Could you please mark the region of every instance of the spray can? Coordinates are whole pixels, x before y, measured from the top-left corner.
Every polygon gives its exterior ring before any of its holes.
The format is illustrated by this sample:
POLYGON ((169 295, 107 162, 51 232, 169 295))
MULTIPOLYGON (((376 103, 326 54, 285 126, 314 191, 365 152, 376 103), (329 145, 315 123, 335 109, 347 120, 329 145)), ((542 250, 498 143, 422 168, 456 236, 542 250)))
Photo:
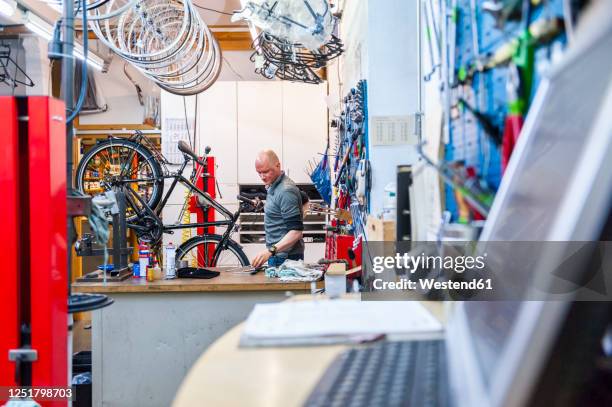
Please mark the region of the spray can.
POLYGON ((175 262, 176 258, 176 249, 174 245, 170 242, 166 247, 165 251, 165 255, 164 257, 166 262, 165 273, 165 279, 172 279, 176 278, 176 266, 175 262))
POLYGON ((150 251, 148 246, 145 242, 141 242, 139 246, 139 269, 141 278, 147 278, 147 269, 149 265, 149 257, 150 251))
POLYGON ((152 282, 155 280, 154 275, 155 271, 154 266, 151 266, 147 268, 146 281, 148 282, 152 282))

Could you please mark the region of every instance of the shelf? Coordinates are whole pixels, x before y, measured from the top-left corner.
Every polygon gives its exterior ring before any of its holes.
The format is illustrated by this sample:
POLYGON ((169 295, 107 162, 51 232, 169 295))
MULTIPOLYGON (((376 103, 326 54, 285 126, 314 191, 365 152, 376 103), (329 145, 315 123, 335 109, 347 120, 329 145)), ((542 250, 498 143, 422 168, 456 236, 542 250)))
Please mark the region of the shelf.
MULTIPOLYGON (((324 225, 327 223, 324 221, 303 221, 303 224, 306 225, 315 225, 320 224, 324 225)), ((244 221, 243 220, 244 224, 251 225, 263 225, 266 223, 257 221, 257 222, 244 221)))
MULTIPOLYGON (((242 212, 238 221, 242 229, 238 232, 240 237, 239 242, 244 244, 265 242, 264 221, 264 214, 260 212, 242 212)), ((307 213, 304 217, 303 223, 304 227, 303 234, 305 243, 321 243, 325 241, 326 231, 324 230, 328 222, 328 215, 319 213, 307 213)), ((313 184, 298 184, 298 187, 309 195, 311 203, 324 204, 313 184)), ((262 185, 248 185, 242 184, 240 187, 240 193, 251 194, 260 194, 265 197, 265 191, 262 185)))
MULTIPOLYGON (((242 230, 238 232, 241 235, 264 235, 267 233, 262 230, 242 230)), ((319 230, 318 230, 304 230, 303 233, 305 235, 323 235, 327 232, 319 230)))

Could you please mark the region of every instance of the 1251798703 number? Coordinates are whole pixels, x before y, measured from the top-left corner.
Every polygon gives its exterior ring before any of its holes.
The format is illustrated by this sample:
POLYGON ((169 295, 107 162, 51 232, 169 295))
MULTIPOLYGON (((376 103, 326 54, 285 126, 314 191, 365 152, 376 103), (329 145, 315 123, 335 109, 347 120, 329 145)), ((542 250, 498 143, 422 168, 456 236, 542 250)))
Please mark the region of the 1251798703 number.
POLYGON ((74 390, 70 387, 46 387, 40 386, 26 387, 0 386, 0 401, 23 399, 51 401, 70 400, 73 398, 74 390))

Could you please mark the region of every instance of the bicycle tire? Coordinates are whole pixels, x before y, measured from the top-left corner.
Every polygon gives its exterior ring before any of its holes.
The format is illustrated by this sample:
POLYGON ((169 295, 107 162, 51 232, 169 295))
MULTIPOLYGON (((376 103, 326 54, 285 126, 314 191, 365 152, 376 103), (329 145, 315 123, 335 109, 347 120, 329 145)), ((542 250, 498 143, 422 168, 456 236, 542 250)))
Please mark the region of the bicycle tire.
POLYGON ((211 267, 228 266, 237 267, 251 265, 248 258, 238 243, 230 239, 227 248, 223 250, 219 257, 218 262, 209 264, 204 258, 207 257, 200 254, 194 254, 194 250, 202 246, 203 251, 206 245, 212 245, 208 247, 209 253, 213 253, 217 246, 222 241, 222 236, 214 234, 206 234, 204 235, 196 236, 188 240, 179 246, 176 253, 176 260, 177 266, 180 260, 185 260, 189 262, 191 267, 211 267))
MULTIPOLYGON (((85 178, 86 170, 94 158, 105 150, 109 151, 108 155, 112 156, 113 149, 122 148, 134 150, 139 156, 139 158, 145 160, 149 167, 151 172, 150 176, 159 180, 152 183, 152 190, 148 199, 140 194, 144 199, 149 207, 154 210, 160 202, 163 192, 164 186, 162 176, 163 174, 161 165, 155 158, 153 154, 149 149, 142 145, 127 139, 114 139, 105 141, 99 143, 90 149, 81 159, 77 167, 75 185, 78 190, 86 194, 93 196, 103 192, 91 193, 85 190, 85 178)), ((135 214, 129 215, 129 209, 126 218, 126 222, 133 222, 137 217, 135 214)))

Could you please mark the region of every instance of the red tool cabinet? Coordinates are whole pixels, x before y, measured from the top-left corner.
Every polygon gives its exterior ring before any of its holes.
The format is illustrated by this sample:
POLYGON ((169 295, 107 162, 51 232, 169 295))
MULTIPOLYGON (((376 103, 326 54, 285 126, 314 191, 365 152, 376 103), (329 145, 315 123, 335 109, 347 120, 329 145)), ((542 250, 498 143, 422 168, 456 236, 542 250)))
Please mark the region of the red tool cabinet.
MULTIPOLYGON (((66 169, 65 107, 62 101, 42 96, 28 97, 0 97, 1 146, 0 151, 0 217, 3 231, 0 235, 0 244, 3 249, 3 281, 0 285, 0 330, 0 386, 68 386, 67 326, 68 322, 67 306, 66 169), (29 347, 37 352, 35 360, 30 363, 21 363, 20 376, 16 378, 16 362, 8 359, 9 350, 29 347)), ((66 402, 42 402, 43 405, 66 405, 66 402)))
MULTIPOLYGON (((216 199, 215 158, 210 156, 206 157, 206 158, 206 165, 203 169, 199 163, 194 163, 197 172, 202 174, 195 182, 196 186, 203 191, 208 193, 212 199, 216 199)), ((212 208, 205 212, 197 203, 197 197, 192 195, 190 203, 190 212, 196 214, 198 223, 215 221, 215 212, 212 208)), ((215 234, 215 226, 205 227, 197 227, 197 234, 201 235, 205 233, 210 234, 215 234)), ((201 245, 197 248, 198 252, 198 259, 204 259, 204 246, 201 245)), ((207 259, 208 265, 212 261, 212 257, 215 247, 208 247, 209 259, 207 259)), ((198 267, 203 267, 203 264, 198 264, 198 267)))

